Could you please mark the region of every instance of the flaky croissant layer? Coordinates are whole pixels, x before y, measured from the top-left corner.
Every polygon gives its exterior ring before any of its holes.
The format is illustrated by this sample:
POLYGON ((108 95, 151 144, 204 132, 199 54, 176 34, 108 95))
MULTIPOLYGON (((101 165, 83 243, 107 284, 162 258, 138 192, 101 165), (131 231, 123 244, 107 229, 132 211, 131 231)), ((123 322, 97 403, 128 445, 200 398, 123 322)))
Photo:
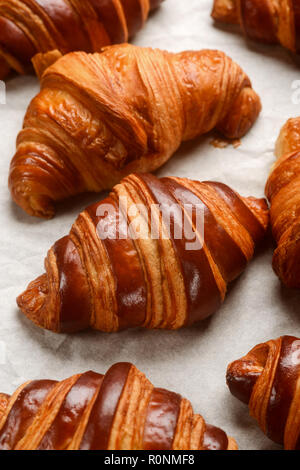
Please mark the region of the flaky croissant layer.
POLYGON ((126 328, 137 327, 177 329, 204 319, 214 313, 224 300, 228 283, 240 275, 253 255, 255 247, 264 236, 268 223, 268 208, 265 200, 241 197, 227 186, 220 183, 208 182, 203 183, 179 178, 158 178, 149 174, 132 174, 117 185, 107 199, 91 206, 80 214, 69 235, 60 240, 51 248, 45 261, 46 273, 31 283, 23 294, 18 297, 18 305, 28 318, 40 326, 58 332, 72 332, 91 327, 100 331, 111 332, 126 328))
POLYGON ((300 197, 299 193, 300 175, 300 118, 292 118, 283 127, 277 142, 276 153, 278 158, 271 172, 266 185, 266 194, 271 204, 270 212, 271 218, 271 224, 274 237, 278 245, 273 258, 273 266, 276 273, 285 285, 291 288, 300 288, 300 225, 299 221, 300 211, 300 197))
POLYGON ((91 371, 73 376, 61 382, 50 380, 37 380, 22 384, 11 397, 0 394, 0 450, 237 450, 237 443, 220 429, 207 424, 201 416, 194 413, 190 402, 177 394, 163 389, 154 388, 150 381, 131 363, 118 363, 111 367, 104 376, 91 371))
POLYGON ((300 4, 298 0, 214 0, 214 3, 212 15, 215 20, 227 23, 240 24, 246 36, 253 39, 268 43, 278 43, 293 52, 300 53, 300 4))
POLYGON ((64 54, 75 50, 90 52, 100 51, 103 46, 127 42, 143 25, 147 19, 150 11, 158 6, 164 0, 0 0, 0 79, 6 78, 11 69, 19 73, 23 74, 30 70, 30 61, 35 54, 56 50, 64 54))
POLYGON ((284 336, 259 345, 254 348, 245 356, 229 365, 227 372, 227 382, 232 394, 240 400, 249 405, 250 413, 258 422, 262 430, 275 442, 284 446, 288 450, 300 450, 300 339, 292 336, 284 336))
POLYGON ((133 172, 152 172, 165 163, 174 153, 183 141, 192 139, 217 127, 227 138, 238 138, 244 135, 256 120, 261 108, 260 100, 252 88, 248 78, 238 65, 220 51, 188 51, 177 54, 127 45, 106 47, 101 54, 72 53, 63 57, 46 70, 42 78, 41 91, 28 107, 23 129, 18 136, 16 153, 11 163, 9 185, 13 199, 29 214, 46 218, 54 215, 55 202, 83 192, 110 189, 125 176, 133 172))

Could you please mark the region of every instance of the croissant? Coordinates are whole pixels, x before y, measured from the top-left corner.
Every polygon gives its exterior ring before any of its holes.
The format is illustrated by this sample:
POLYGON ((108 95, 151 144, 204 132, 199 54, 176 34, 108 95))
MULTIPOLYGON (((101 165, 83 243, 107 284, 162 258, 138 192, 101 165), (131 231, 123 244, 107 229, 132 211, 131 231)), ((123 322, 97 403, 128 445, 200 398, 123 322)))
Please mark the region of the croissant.
POLYGON ((250 413, 258 422, 263 432, 275 442, 284 446, 286 450, 300 450, 300 339, 290 336, 283 337, 258 345, 245 356, 229 365, 227 372, 227 383, 232 394, 244 403, 249 404, 250 413))
POLYGON ((268 179, 266 186, 266 194, 271 204, 270 210, 272 231, 278 246, 274 254, 273 261, 273 266, 274 270, 284 284, 291 288, 300 288, 300 247, 299 243, 300 237, 300 225, 299 221, 300 209, 299 184, 300 178, 300 118, 295 118, 289 120, 282 129, 276 147, 277 160, 268 179))
POLYGON ((213 314, 224 300, 228 283, 240 275, 253 255, 255 246, 264 236, 268 223, 268 209, 265 200, 241 197, 226 185, 212 182, 203 183, 179 178, 158 178, 149 174, 132 174, 115 187, 108 198, 97 204, 92 205, 79 215, 68 236, 61 239, 50 250, 45 262, 46 273, 31 283, 26 290, 17 300, 19 306, 26 316, 39 326, 57 332, 75 332, 89 327, 105 332, 112 332, 133 327, 176 329, 195 323, 213 314))
POLYGON ((9 74, 10 70, 23 74, 30 70, 31 60, 36 53, 45 53, 52 50, 58 50, 63 54, 76 50, 90 52, 100 51, 103 46, 126 42, 141 28, 147 19, 150 11, 158 6, 164 0, 0 0, 0 79, 4 79, 9 74))
POLYGON ((0 395, 1 406, 0 411, 0 450, 237 450, 237 445, 234 439, 229 437, 220 429, 207 424, 202 416, 194 414, 191 403, 177 394, 160 388, 154 388, 150 381, 131 363, 119 363, 112 366, 104 376, 91 371, 81 374, 77 374, 61 382, 50 380, 42 380, 30 381, 20 386, 12 396, 0 395))
POLYGON ((215 20, 227 23, 237 24, 241 26, 245 35, 252 39, 271 44, 279 44, 295 53, 300 53, 300 5, 298 0, 214 0, 212 16, 215 20))
POLYGON ((228 138, 238 138, 245 134, 257 118, 261 108, 260 101, 243 71, 223 53, 216 51, 189 51, 176 54, 128 45, 107 47, 101 54, 72 53, 63 57, 46 70, 42 79, 42 90, 30 105, 25 118, 24 127, 17 140, 17 152, 11 163, 9 184, 13 199, 29 214, 48 218, 54 215, 54 202, 85 191, 97 192, 111 188, 125 176, 133 172, 152 172, 166 162, 183 142, 217 128, 228 138))

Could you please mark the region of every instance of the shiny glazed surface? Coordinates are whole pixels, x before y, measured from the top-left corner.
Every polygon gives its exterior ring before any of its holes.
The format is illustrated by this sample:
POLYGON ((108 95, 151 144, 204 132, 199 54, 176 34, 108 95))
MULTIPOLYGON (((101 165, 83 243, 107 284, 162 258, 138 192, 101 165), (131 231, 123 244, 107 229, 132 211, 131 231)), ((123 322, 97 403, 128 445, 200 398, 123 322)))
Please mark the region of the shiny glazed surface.
POLYGON ((254 348, 245 356, 229 365, 227 372, 227 383, 232 394, 245 403, 249 404, 250 413, 258 422, 263 431, 276 443, 284 445, 285 449, 300 450, 300 419, 299 415, 300 403, 300 339, 292 336, 285 336, 259 345, 254 348))
POLYGON ((53 50, 57 50, 64 54, 73 51, 80 51, 93 52, 100 51, 103 46, 127 42, 138 30, 142 28, 151 11, 159 6, 163 0, 17 0, 7 0, 0 3, 0 60, 0 79, 5 78, 9 73, 11 69, 22 74, 31 70, 30 61, 37 53, 46 53, 53 50))
POLYGON ((29 285, 27 290, 17 298, 18 304, 23 312, 39 326, 58 332, 74 332, 90 327, 102 331, 111 332, 134 327, 177 329, 204 319, 213 314, 224 301, 228 284, 241 274, 253 256, 255 247, 263 238, 268 225, 268 208, 264 199, 244 198, 222 183, 200 182, 177 178, 158 178, 149 174, 133 174, 122 181, 105 200, 91 206, 79 215, 68 236, 57 242, 49 252, 45 262, 46 273, 29 285))
POLYGON ((10 397, 0 395, 0 399, 3 403, 0 415, 0 450, 78 450, 196 450, 224 450, 237 448, 235 441, 218 428, 206 424, 201 415, 194 415, 190 403, 179 395, 163 389, 154 388, 144 375, 130 363, 119 363, 112 366, 104 376, 91 371, 73 376, 61 382, 41 380, 27 383, 22 386, 10 397))

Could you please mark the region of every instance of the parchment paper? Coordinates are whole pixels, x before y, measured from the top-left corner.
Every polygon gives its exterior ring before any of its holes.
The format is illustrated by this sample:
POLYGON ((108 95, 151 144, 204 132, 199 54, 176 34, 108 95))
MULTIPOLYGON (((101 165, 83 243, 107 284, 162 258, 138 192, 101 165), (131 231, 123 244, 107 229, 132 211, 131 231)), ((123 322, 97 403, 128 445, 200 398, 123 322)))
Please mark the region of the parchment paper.
MULTIPOLYGON (((7 186, 8 167, 15 150, 15 142, 27 105, 40 88, 35 77, 18 77, 7 82, 7 103, 0 105, 0 143, 1 147, 0 170, 0 304, 0 391, 10 393, 25 380, 39 378, 63 379, 75 373, 92 369, 103 373, 116 361, 130 361, 146 373, 156 386, 175 390, 190 399, 196 411, 202 413, 208 422, 223 428, 237 440, 241 449, 274 449, 279 448, 266 438, 248 415, 248 409, 230 395, 225 382, 225 374, 228 363, 244 354, 257 343, 286 334, 300 335, 299 293, 282 288, 271 268, 272 248, 271 239, 262 247, 244 275, 231 286, 224 306, 209 320, 197 326, 175 332, 134 330, 110 335, 87 331, 73 336, 57 335, 38 329, 21 315, 16 306, 15 299, 28 283, 43 271, 43 261, 47 251, 56 240, 68 233, 75 218, 87 205, 100 199, 103 195, 82 196, 61 206, 55 219, 46 222, 28 216, 11 201, 7 186)), ((245 195, 263 196, 265 182, 273 160, 274 143, 280 128, 287 118, 299 115, 296 90, 292 88, 300 78, 300 69, 292 55, 280 48, 245 42, 244 38, 230 27, 216 27, 210 17, 212 0, 166 0, 162 7, 151 18, 135 40, 138 45, 166 48, 173 51, 207 48, 222 49, 236 60, 249 75, 263 102, 263 112, 259 120, 238 149, 218 149, 210 146, 211 135, 184 145, 158 174, 217 180, 228 184, 245 195)))

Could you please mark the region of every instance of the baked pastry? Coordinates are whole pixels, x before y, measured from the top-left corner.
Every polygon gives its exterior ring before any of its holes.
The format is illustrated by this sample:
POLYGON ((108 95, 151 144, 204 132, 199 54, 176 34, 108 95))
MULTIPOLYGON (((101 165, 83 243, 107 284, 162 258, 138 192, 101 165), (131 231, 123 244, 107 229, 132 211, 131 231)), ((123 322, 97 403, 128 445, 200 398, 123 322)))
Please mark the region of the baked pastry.
POLYGON ((45 262, 46 273, 31 283, 23 294, 18 297, 18 305, 28 318, 41 327, 57 332, 75 332, 89 327, 105 332, 113 332, 121 329, 135 327, 177 329, 204 319, 214 313, 224 300, 228 283, 240 275, 253 255, 255 247, 264 236, 268 223, 268 209, 265 199, 242 198, 225 184, 210 182, 202 183, 180 178, 157 178, 149 174, 133 174, 124 179, 121 184, 117 185, 107 199, 91 206, 79 215, 68 236, 61 239, 50 250, 45 262))
POLYGON ((300 118, 289 119, 282 129, 276 147, 276 153, 278 158, 272 170, 266 185, 266 194, 271 204, 270 215, 271 213, 271 224, 274 237, 278 245, 273 258, 273 267, 276 273, 284 284, 291 288, 300 288, 300 225, 299 221, 300 209, 299 184, 300 180, 300 118))
POLYGON ((267 43, 275 44, 278 43, 295 53, 300 53, 300 4, 298 0, 214 0, 212 16, 216 21, 240 25, 247 37, 267 43))
POLYGON ((227 372, 227 383, 232 394, 244 403, 249 404, 250 413, 258 422, 263 432, 275 442, 284 446, 288 450, 300 450, 300 339, 292 336, 284 336, 261 344, 252 349, 247 355, 229 365, 227 372))
POLYGON ((0 413, 0 450, 237 450, 237 445, 234 439, 229 437, 220 429, 207 424, 202 416, 194 414, 191 403, 177 394, 160 388, 154 388, 150 381, 131 363, 119 363, 112 366, 104 376, 91 371, 73 376, 61 382, 50 380, 38 380, 28 382, 20 386, 12 396, 2 395, 0 413))
POLYGON ((31 70, 31 60, 34 55, 41 52, 43 53, 57 49, 63 54, 76 50, 90 52, 100 51, 103 46, 126 42, 143 26, 148 17, 150 10, 155 8, 164 0, 27 0, 1 0, 0 5, 0 79, 5 78, 12 69, 21 75, 31 70))
POLYGON ((189 51, 176 54, 128 45, 107 47, 101 54, 72 53, 63 57, 46 70, 42 79, 42 90, 32 102, 25 117, 24 128, 18 137, 16 154, 11 163, 9 185, 13 199, 29 214, 47 218, 53 216, 55 202, 86 191, 97 192, 111 188, 125 176, 133 172, 152 172, 165 163, 183 142, 216 128, 226 137, 234 139, 243 136, 256 120, 261 108, 260 100, 251 87, 250 81, 238 65, 220 51, 189 51))

